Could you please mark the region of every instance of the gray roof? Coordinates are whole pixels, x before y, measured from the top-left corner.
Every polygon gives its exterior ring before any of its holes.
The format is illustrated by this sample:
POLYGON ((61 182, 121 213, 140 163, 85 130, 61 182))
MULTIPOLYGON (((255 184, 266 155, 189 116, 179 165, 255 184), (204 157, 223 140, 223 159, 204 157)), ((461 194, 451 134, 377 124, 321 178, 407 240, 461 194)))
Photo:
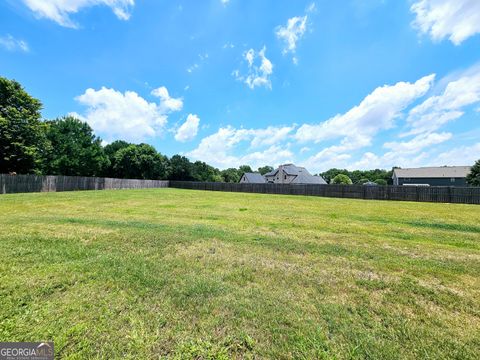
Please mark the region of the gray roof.
POLYGON ((414 168, 394 169, 394 175, 398 178, 464 178, 470 173, 471 167, 469 166, 445 166, 441 167, 428 167, 414 168))
POLYGON ((267 176, 275 176, 281 167, 288 175, 298 175, 303 172, 309 174, 309 172, 303 167, 298 167, 293 164, 283 164, 285 165, 281 165, 276 169, 264 175, 267 176))
POLYGON ((302 172, 293 179, 291 183, 294 184, 326 184, 326 181, 320 176, 314 176, 308 173, 306 173, 302 172))
POLYGON ((245 178, 246 178, 249 183, 265 183, 266 181, 264 177, 259 173, 244 173, 245 178))
POLYGON ((293 164, 285 164, 274 170, 266 174, 265 173, 265 177, 272 177, 276 175, 281 167, 285 173, 289 175, 296 176, 291 183, 294 184, 326 184, 325 180, 320 176, 314 176, 309 173, 308 170, 303 167, 299 167, 293 164))

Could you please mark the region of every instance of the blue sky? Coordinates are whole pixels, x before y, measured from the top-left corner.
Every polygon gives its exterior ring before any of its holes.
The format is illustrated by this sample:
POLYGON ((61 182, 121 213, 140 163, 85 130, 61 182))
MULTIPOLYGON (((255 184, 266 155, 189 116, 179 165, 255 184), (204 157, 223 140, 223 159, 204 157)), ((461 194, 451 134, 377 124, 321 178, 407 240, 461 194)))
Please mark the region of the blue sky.
POLYGON ((360 169, 439 165, 469 165, 480 156, 480 0, 345 0, 341 1, 217 0, 189 1, 141 0, 7 0, 0 3, 0 75, 17 80, 44 103, 43 116, 48 119, 72 113, 87 121, 106 143, 119 139, 149 143, 166 155, 181 153, 194 160, 202 160, 220 168, 249 164, 254 167, 292 162, 317 172, 333 167, 360 169))

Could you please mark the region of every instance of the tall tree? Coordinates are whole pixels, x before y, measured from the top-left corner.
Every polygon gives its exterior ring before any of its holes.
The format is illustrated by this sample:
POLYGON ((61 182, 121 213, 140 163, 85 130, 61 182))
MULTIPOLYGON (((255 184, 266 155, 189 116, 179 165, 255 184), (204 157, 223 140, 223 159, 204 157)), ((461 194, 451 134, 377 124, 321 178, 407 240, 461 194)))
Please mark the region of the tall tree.
POLYGON ((45 140, 40 111, 42 107, 41 102, 28 94, 18 82, 0 77, 0 173, 16 172, 19 173, 31 173, 40 171, 42 152, 47 148, 47 143, 45 140))
POLYGON ((222 170, 221 173, 223 180, 228 183, 238 183, 240 180, 241 175, 239 175, 239 171, 237 169, 233 168, 227 168, 229 169, 222 170))
POLYGON ((195 181, 212 182, 220 182, 223 180, 219 170, 201 161, 197 161, 192 164, 192 176, 195 181))
POLYGON ((188 181, 190 180, 194 180, 192 172, 193 172, 193 168, 192 164, 189 159, 183 156, 179 155, 173 155, 169 162, 170 168, 169 180, 184 180, 188 181))
POLYGON ((169 164, 167 158, 161 154, 157 152, 153 146, 146 144, 132 145, 119 149, 115 154, 113 172, 118 175, 115 175, 123 178, 140 179, 166 179, 168 175, 169 164))
POLYGON ((251 173, 253 172, 252 168, 248 165, 244 165, 240 166, 238 170, 240 178, 244 173, 251 173))
POLYGON ((67 116, 51 121, 47 121, 46 136, 51 145, 50 150, 45 154, 44 165, 44 173, 54 175, 89 176, 100 176, 109 163, 108 159, 101 145, 101 139, 95 136, 91 127, 85 122, 71 116, 67 116))
POLYGON ((264 175, 272 171, 273 171, 274 168, 271 166, 262 166, 264 167, 259 167, 257 171, 262 175, 264 175))
POLYGON ((469 185, 476 186, 480 186, 480 160, 477 160, 473 167, 472 167, 470 172, 467 176, 467 182, 469 185))
POLYGON ((120 150, 126 148, 132 144, 122 140, 117 140, 109 144, 104 147, 104 151, 110 163, 103 173, 103 176, 110 177, 122 177, 122 175, 116 173, 114 169, 116 168, 115 163, 116 165, 116 153, 120 150))

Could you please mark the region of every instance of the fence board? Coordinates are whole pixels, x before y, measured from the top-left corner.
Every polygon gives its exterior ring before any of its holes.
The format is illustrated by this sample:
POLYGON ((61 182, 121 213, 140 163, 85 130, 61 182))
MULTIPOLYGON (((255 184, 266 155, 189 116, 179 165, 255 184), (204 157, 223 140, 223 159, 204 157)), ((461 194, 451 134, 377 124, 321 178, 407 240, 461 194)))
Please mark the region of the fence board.
POLYGON ((210 183, 179 181, 170 181, 169 186, 175 188, 218 191, 275 194, 319 196, 324 197, 345 198, 379 200, 413 201, 424 202, 454 203, 475 204, 480 204, 480 187, 421 187, 399 186, 374 186, 352 185, 320 185, 316 184, 308 185, 278 184, 255 184, 243 183, 239 184, 231 183, 210 183))

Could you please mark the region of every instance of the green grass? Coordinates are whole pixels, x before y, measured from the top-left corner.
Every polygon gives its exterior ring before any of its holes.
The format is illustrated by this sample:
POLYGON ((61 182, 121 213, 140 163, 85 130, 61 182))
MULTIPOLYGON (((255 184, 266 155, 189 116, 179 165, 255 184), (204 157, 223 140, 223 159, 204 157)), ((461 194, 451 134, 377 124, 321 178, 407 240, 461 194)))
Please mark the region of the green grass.
POLYGON ((367 201, 308 197, 159 189, 145 190, 21 194, 0 196, 0 341, 28 341, 53 340, 58 358, 172 358, 191 359, 255 358, 394 359, 478 359, 480 355, 480 207, 467 205, 367 201))

